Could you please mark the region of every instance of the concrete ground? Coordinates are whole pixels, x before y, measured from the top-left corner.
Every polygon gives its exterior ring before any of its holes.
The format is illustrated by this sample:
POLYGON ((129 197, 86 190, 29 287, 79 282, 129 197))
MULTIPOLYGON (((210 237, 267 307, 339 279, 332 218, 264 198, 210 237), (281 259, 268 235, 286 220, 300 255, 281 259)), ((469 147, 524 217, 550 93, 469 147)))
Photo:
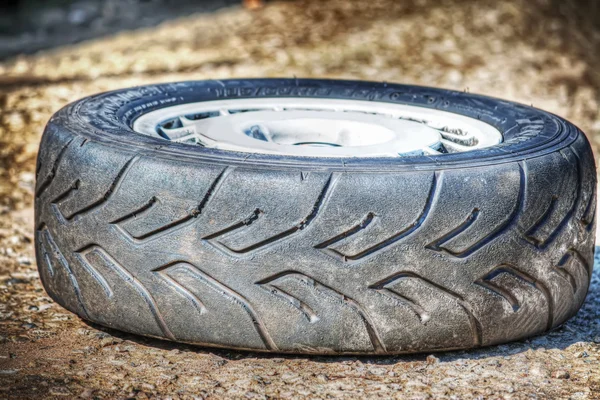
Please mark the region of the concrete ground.
POLYGON ((333 357, 275 356, 192 347, 132 336, 87 324, 51 301, 39 282, 33 250, 33 194, 35 157, 43 126, 52 113, 69 102, 99 91, 148 83, 194 79, 261 76, 336 77, 432 85, 502 97, 543 108, 570 119, 586 131, 597 149, 600 125, 598 110, 600 80, 594 63, 600 38, 583 13, 568 6, 572 3, 549 0, 433 0, 307 1, 272 2, 254 11, 237 8, 172 20, 157 27, 127 32, 30 56, 22 56, 0 63, 0 398, 346 398, 600 398, 600 267, 596 267, 587 301, 577 316, 551 333, 520 342, 470 351, 395 357, 333 357))

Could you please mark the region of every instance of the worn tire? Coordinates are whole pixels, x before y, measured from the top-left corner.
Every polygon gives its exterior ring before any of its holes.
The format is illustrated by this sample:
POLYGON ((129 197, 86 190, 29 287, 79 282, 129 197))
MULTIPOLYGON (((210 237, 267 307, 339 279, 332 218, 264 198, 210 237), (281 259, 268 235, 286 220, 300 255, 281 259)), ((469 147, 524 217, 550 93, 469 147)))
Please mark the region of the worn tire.
POLYGON ((365 82, 314 80, 233 80, 189 82, 141 87, 100 94, 75 102, 56 113, 45 128, 38 159, 36 197, 36 248, 39 272, 46 290, 53 299, 82 318, 112 328, 148 336, 201 345, 274 352, 383 354, 470 348, 514 340, 547 331, 574 315, 585 300, 591 275, 595 233, 596 175, 592 152, 584 134, 573 125, 554 115, 527 106, 471 94, 419 87, 365 82), (281 96, 354 99, 411 104, 476 117, 496 127, 505 135, 502 145, 466 153, 384 159, 317 159, 245 154, 170 143, 132 132, 131 123, 138 115, 167 105, 225 98, 281 96))

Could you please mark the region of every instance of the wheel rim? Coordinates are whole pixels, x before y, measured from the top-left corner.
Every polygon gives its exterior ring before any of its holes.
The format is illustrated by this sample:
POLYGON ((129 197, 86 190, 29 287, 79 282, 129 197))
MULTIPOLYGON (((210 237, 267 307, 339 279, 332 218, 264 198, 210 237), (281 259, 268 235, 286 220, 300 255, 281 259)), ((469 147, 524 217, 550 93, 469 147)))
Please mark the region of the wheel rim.
POLYGON ((261 99, 241 99, 192 103, 162 108, 140 116, 133 122, 133 131, 173 142, 225 150, 255 153, 314 157, 402 157, 419 155, 467 152, 493 146, 502 142, 502 134, 495 128, 479 120, 443 111, 399 104, 329 99, 287 98, 265 98, 261 99))

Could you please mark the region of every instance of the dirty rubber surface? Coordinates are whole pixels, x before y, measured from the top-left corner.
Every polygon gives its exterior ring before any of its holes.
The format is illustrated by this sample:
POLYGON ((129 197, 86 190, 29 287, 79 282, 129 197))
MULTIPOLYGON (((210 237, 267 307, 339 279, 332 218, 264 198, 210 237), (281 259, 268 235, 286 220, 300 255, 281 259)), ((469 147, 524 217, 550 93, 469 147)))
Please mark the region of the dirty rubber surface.
POLYGON ((157 28, 124 33, 36 55, 17 58, 0 63, 0 398, 241 398, 360 398, 452 398, 600 398, 600 262, 598 258, 588 299, 577 316, 550 333, 529 340, 467 352, 454 352, 397 357, 291 357, 199 348, 132 336, 89 325, 52 302, 41 288, 33 251, 33 209, 34 161, 43 125, 53 112, 70 101, 100 91, 141 84, 179 80, 238 77, 329 77, 380 80, 437 86, 492 95, 526 103, 554 112, 582 127, 597 149, 600 132, 598 117, 599 81, 587 47, 597 48, 598 42, 588 41, 548 10, 547 2, 505 1, 389 1, 349 2, 343 1, 274 3, 252 12, 238 8, 169 21, 157 28))

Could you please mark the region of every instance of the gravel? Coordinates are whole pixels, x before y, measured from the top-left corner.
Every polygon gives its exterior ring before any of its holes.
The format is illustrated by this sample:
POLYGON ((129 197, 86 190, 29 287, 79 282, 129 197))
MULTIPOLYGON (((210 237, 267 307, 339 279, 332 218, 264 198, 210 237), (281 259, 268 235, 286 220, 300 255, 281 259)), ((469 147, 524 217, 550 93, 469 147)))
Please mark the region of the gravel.
POLYGON ((296 398, 566 398, 600 398, 600 270, 596 267, 589 296, 580 313, 561 327, 545 335, 510 344, 469 351, 390 357, 334 357, 276 356, 192 347, 129 335, 88 324, 52 302, 39 283, 33 247, 33 189, 36 151, 44 124, 56 109, 85 95, 126 86, 189 79, 272 76, 356 78, 430 85, 487 94, 538 106, 568 118, 580 126, 598 149, 600 130, 598 111, 600 83, 596 66, 599 34, 589 34, 589 21, 568 2, 512 0, 466 2, 458 0, 385 0, 357 1, 335 0, 271 2, 254 12, 235 7, 208 14, 170 20, 157 27, 121 33, 29 56, 20 56, 0 63, 0 398, 8 398, 296 398))

